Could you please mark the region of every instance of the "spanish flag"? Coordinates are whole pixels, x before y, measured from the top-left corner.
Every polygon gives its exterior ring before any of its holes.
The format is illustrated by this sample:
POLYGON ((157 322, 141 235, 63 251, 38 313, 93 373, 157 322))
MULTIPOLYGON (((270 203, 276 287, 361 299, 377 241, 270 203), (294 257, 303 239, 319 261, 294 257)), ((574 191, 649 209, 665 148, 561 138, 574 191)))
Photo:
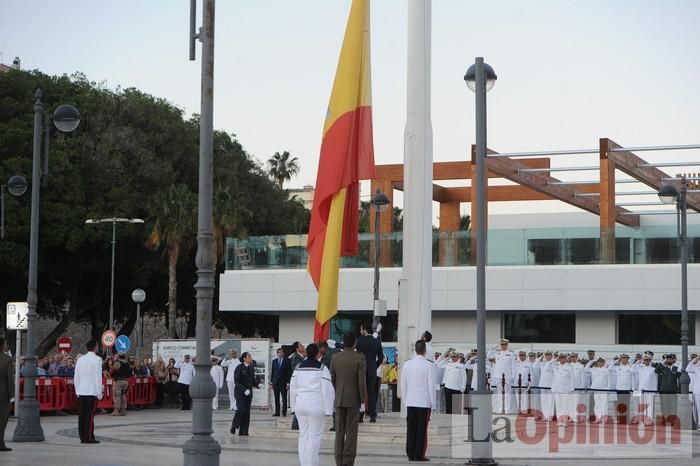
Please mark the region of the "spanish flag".
POLYGON ((307 245, 309 255, 308 270, 318 291, 314 336, 314 342, 329 338, 329 320, 338 312, 338 284, 340 256, 356 255, 358 251, 359 180, 375 178, 371 107, 370 64, 370 13, 369 0, 353 0, 325 121, 307 245))

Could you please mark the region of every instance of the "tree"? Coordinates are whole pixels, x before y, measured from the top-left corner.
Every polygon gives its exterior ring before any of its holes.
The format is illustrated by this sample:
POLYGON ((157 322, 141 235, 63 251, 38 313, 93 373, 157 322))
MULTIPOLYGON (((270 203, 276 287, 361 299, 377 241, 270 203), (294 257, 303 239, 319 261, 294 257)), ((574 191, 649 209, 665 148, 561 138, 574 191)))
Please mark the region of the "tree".
POLYGON ((153 251, 164 245, 164 252, 168 260, 168 321, 169 337, 176 338, 175 320, 177 315, 177 266, 183 244, 190 240, 196 229, 195 225, 197 200, 195 196, 186 185, 178 184, 156 194, 153 200, 151 208, 152 214, 150 220, 152 229, 146 243, 153 251))
POLYGON ((283 151, 281 155, 278 151, 267 161, 268 173, 280 189, 283 189, 283 185, 285 181, 289 181, 294 175, 298 174, 300 168, 297 157, 291 157, 291 154, 287 151, 283 151))

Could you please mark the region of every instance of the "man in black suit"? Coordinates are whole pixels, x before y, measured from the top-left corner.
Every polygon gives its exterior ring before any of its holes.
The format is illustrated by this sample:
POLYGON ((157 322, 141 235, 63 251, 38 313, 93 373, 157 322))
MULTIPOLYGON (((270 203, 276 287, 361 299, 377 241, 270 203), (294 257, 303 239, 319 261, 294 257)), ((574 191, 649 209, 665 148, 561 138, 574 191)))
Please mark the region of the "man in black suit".
MULTIPOLYGON (((14 375, 12 358, 5 354, 6 348, 4 339, 0 336, 0 452, 12 451, 4 442, 4 435, 9 416, 10 406, 10 401, 14 396, 14 375)), ((14 406, 17 406, 16 401, 14 406)))
POLYGON ((380 366, 384 358, 383 349, 379 339, 373 337, 371 323, 367 322, 361 325, 360 330, 361 336, 357 338, 356 349, 357 352, 364 354, 366 361, 367 404, 366 409, 369 414, 371 423, 376 422, 377 412, 377 402, 375 389, 377 368, 380 366))
POLYGON ((286 416, 287 412, 288 392, 291 375, 291 365, 289 359, 285 357, 283 348, 277 349, 277 358, 273 359, 271 363, 271 380, 270 387, 274 393, 275 410, 274 417, 280 417, 280 398, 282 398, 282 416, 286 416))

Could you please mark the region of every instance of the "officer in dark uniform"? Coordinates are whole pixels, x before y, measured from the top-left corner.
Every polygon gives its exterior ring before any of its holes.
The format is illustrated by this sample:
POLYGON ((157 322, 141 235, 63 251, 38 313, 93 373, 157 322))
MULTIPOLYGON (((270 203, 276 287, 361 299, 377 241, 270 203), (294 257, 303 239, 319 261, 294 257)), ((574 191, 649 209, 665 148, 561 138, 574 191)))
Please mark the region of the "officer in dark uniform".
POLYGON ((238 409, 234 417, 230 431, 231 434, 235 434, 236 429, 239 429, 239 436, 248 436, 249 425, 250 421, 250 412, 253 395, 252 390, 259 387, 255 379, 255 371, 252 358, 249 352, 243 352, 241 359, 241 364, 236 367, 234 374, 234 381, 235 385, 234 394, 238 409))
POLYGON ((666 423, 668 420, 669 416, 678 416, 677 407, 677 395, 679 392, 679 382, 681 373, 674 364, 675 354, 663 354, 664 362, 656 364, 655 371, 658 376, 658 388, 661 400, 661 411, 666 423))

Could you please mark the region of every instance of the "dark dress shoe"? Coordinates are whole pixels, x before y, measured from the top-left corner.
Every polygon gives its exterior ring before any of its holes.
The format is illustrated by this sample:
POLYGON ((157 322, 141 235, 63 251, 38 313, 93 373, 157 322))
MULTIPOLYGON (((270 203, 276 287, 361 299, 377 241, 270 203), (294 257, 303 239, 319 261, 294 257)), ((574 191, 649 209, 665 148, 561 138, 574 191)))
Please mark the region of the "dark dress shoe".
POLYGON ((329 432, 334 432, 336 431, 334 427, 331 427, 329 430, 329 432))
POLYGON ((0 447, 0 452, 3 452, 12 451, 12 449, 8 447, 4 446, 0 447))
POLYGON ((280 417, 280 414, 278 413, 276 413, 271 416, 273 417, 280 417))
POLYGON ((249 436, 249 434, 247 433, 239 433, 239 436, 249 436))
POLYGON ((85 442, 88 444, 98 444, 101 442, 98 440, 89 440, 85 442))
POLYGON ((417 459, 413 460, 415 461, 420 462, 429 462, 430 460, 429 458, 425 457, 417 459))
POLYGON ((378 422, 376 420, 376 418, 370 418, 370 422, 369 420, 370 423, 374 423, 378 422))

